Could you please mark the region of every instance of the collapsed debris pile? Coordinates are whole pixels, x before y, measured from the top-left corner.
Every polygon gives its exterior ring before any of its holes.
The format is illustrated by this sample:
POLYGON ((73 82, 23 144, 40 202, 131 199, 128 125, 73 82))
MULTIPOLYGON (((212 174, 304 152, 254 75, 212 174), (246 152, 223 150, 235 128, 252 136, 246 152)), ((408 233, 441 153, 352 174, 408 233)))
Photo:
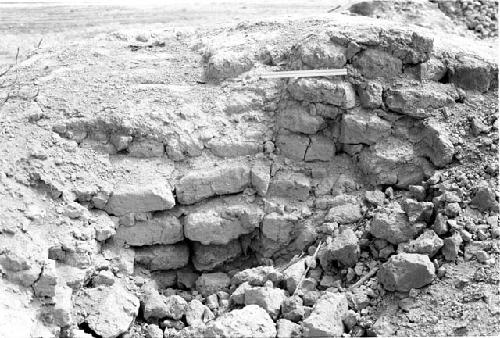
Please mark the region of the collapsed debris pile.
MULTIPOLYGON (((22 332, 69 337, 296 337, 430 334, 451 335, 460 332, 462 318, 445 315, 420 327, 411 324, 421 319, 397 317, 418 303, 434 315, 435 303, 424 303, 426 293, 448 290, 456 265, 477 264, 475 281, 483 286, 481 297, 492 299, 500 276, 493 274, 500 250, 496 182, 498 178, 497 64, 478 50, 452 49, 423 29, 395 27, 365 18, 347 20, 243 23, 228 30, 205 32, 167 34, 154 50, 129 50, 125 41, 105 35, 98 46, 84 44, 61 51, 46 51, 19 70, 28 78, 36 77, 40 90, 36 101, 12 100, 2 107, 2 114, 17 112, 2 135, 2 193, 6 200, 0 233, 0 266, 6 291, 33 293, 35 314, 29 314, 22 332), (323 69, 347 68, 347 77, 262 80, 257 77, 261 70, 323 69), (391 319, 384 314, 389 302, 395 302, 397 311, 391 319), (112 56, 101 46, 117 48, 112 56), (179 57, 172 61, 164 47, 179 57), (195 62, 197 53, 202 54, 200 65, 195 62), (63 54, 66 65, 56 64, 63 54)), ((484 312, 489 334, 500 328, 494 317, 499 305, 492 301, 478 305, 484 312)), ((0 331, 13 329, 7 320, 0 331)), ((484 332, 471 324, 471 333, 484 332)))
POLYGON ((494 0, 481 0, 477 1, 465 0, 458 0, 456 1, 435 1, 443 12, 452 18, 466 25, 468 29, 476 32, 481 38, 490 37, 498 37, 498 1, 494 0))

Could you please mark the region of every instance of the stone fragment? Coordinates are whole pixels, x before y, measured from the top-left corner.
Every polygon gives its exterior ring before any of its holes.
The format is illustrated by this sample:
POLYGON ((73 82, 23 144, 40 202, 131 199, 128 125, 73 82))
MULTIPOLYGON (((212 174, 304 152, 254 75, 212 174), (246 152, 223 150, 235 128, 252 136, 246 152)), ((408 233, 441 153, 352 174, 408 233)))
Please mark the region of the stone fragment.
POLYGON ((123 134, 112 134, 110 138, 111 145, 112 144, 113 144, 117 152, 119 152, 127 149, 129 146, 133 138, 131 136, 123 134))
POLYGON ((332 222, 336 222, 340 224, 345 224, 354 223, 362 219, 361 208, 359 204, 355 203, 348 203, 346 204, 338 205, 331 208, 325 218, 325 221, 332 222))
POLYGON ((53 315, 55 324, 61 327, 66 327, 70 325, 73 321, 72 313, 73 307, 72 298, 72 294, 73 290, 69 287, 60 283, 55 286, 55 294, 53 298, 54 306, 53 315))
POLYGON ((452 62, 449 68, 449 81, 461 88, 468 90, 476 90, 482 92, 486 92, 490 88, 492 75, 490 64, 469 56, 462 55, 456 62, 452 62))
POLYGON ((249 282, 244 282, 237 287, 231 295, 230 298, 230 302, 234 304, 241 305, 245 303, 245 294, 248 289, 252 288, 252 285, 249 284, 249 282))
POLYGON ((123 184, 115 188, 106 205, 105 211, 110 214, 119 216, 131 213, 137 213, 171 209, 176 204, 171 189, 165 184, 143 184, 139 185, 123 184))
POLYGON ((383 205, 385 200, 385 195, 382 191, 376 190, 372 191, 366 191, 365 194, 365 199, 368 203, 379 206, 383 205))
POLYGON ((271 182, 268 193, 269 196, 286 198, 292 200, 305 201, 309 197, 310 187, 310 182, 309 178, 305 175, 301 173, 285 173, 276 175, 271 182))
POLYGON ((325 246, 320 249, 318 256, 323 270, 328 271, 332 261, 337 261, 345 266, 354 266, 358 261, 360 253, 360 250, 357 237, 352 229, 348 228, 341 232, 340 235, 333 239, 329 237, 325 246))
POLYGON ((276 319, 280 312, 281 307, 286 298, 285 291, 281 289, 277 288, 273 288, 271 282, 271 286, 258 287, 248 288, 245 292, 245 305, 250 305, 254 304, 259 306, 266 310, 272 318, 276 319))
POLYGON ((450 217, 454 217, 458 216, 461 212, 461 208, 459 203, 455 202, 451 202, 453 203, 446 203, 445 208, 445 212, 446 216, 450 217))
POLYGON ((417 65, 415 68, 416 76, 417 74, 417 79, 422 80, 428 80, 437 82, 441 80, 446 76, 447 70, 447 66, 442 60, 431 57, 428 61, 417 65))
POLYGON ((183 240, 184 239, 183 228, 178 218, 167 213, 163 213, 159 215, 155 214, 150 220, 135 222, 134 226, 122 226, 118 227, 116 234, 113 238, 117 241, 131 246, 141 246, 161 244, 173 244, 183 240))
POLYGON ((111 271, 107 270, 100 270, 92 279, 94 287, 95 286, 103 285, 108 286, 113 285, 115 282, 114 275, 111 271))
POLYGON ((91 330, 97 335, 104 338, 115 338, 127 331, 137 315, 139 310, 139 299, 122 287, 119 283, 115 283, 113 286, 105 288, 96 288, 84 289, 79 297, 75 301, 75 308, 81 317, 81 321, 86 323, 91 330))
POLYGON ((418 185, 411 185, 408 187, 410 192, 415 199, 420 202, 424 200, 426 196, 426 191, 425 187, 418 185))
POLYGON ((55 296, 57 280, 57 274, 54 260, 47 260, 44 264, 40 276, 33 286, 33 290, 36 296, 41 297, 53 297, 55 296))
POLYGON ((253 286, 264 286, 265 282, 269 280, 273 282, 277 282, 282 280, 283 276, 275 267, 271 266, 260 266, 249 269, 247 269, 237 272, 232 278, 231 283, 235 285, 239 285, 246 282, 253 286))
POLYGON ((145 293, 144 299, 142 303, 143 316, 146 321, 156 321, 164 318, 168 316, 169 310, 166 304, 166 297, 160 294, 156 289, 150 288, 145 293))
POLYGON ((443 242, 444 244, 443 249, 442 247, 442 252, 444 256, 447 261, 452 261, 456 259, 460 251, 460 247, 463 242, 462 236, 459 233, 455 232, 451 237, 445 238, 443 242))
POLYGON ((434 207, 434 205, 432 202, 418 202, 413 199, 408 198, 403 201, 402 205, 403 209, 407 215, 410 222, 412 223, 420 221, 429 222, 432 215, 434 207))
POLYGON ((173 245, 163 245, 137 248, 135 251, 135 263, 138 264, 143 265, 151 270, 168 270, 180 268, 188 264, 189 260, 189 247, 185 244, 177 244, 173 245))
POLYGON ((346 62, 345 49, 328 41, 319 41, 311 39, 301 43, 292 50, 292 67, 294 68, 303 69, 340 68, 344 66, 346 62), (298 60, 293 60, 295 55, 298 60))
POLYGON ((108 216, 105 212, 101 211, 95 214, 92 214, 92 216, 89 220, 89 223, 94 227, 95 231, 95 237, 97 241, 102 242, 114 236, 116 233, 117 222, 116 217, 108 216))
POLYGON ((141 158, 161 157, 164 153, 164 146, 162 142, 156 140, 148 139, 135 139, 129 144, 128 148, 128 152, 130 156, 141 158))
POLYGON ((319 161, 323 161, 325 162, 330 161, 334 158, 336 149, 334 141, 324 136, 319 135, 317 136, 311 136, 309 145, 306 151, 304 159, 306 162, 319 161))
POLYGON ((344 333, 344 329, 343 318, 347 315, 348 309, 348 303, 346 297, 342 294, 334 294, 328 292, 320 298, 313 308, 312 313, 302 322, 303 336, 306 337, 341 337, 344 333))
POLYGON ((240 192, 250 185, 250 169, 247 165, 234 163, 235 164, 224 164, 215 168, 192 171, 180 179, 176 186, 176 193, 178 201, 182 204, 192 204, 212 196, 231 194, 240 192))
POLYGON ((277 138, 276 143, 277 146, 280 151, 280 154, 288 158, 299 161, 303 161, 304 160, 307 148, 309 147, 310 141, 309 137, 303 135, 292 133, 280 133, 277 138))
POLYGON ((441 235, 442 235, 448 232, 448 227, 446 218, 443 214, 439 213, 440 214, 437 214, 434 222, 432 228, 436 234, 441 235))
POLYGON ((472 199, 471 204, 475 206, 482 211, 488 211, 492 210, 493 211, 498 212, 498 204, 496 201, 495 190, 491 188, 485 183, 481 183, 478 187, 476 193, 472 199))
POLYGON ((383 89, 382 85, 377 82, 373 81, 368 81, 358 89, 358 93, 361 104, 362 107, 372 109, 381 107, 383 105, 383 101, 382 97, 383 89))
POLYGON ((211 337, 239 338, 256 337, 275 337, 277 332, 275 325, 268 313, 263 309, 256 305, 248 305, 241 309, 234 310, 219 317, 213 322, 208 325, 204 336, 211 337))
POLYGON ((255 155, 255 154, 263 152, 263 144, 260 142, 255 140, 235 139, 224 136, 220 138, 214 138, 210 140, 206 143, 206 147, 211 150, 214 155, 224 158, 232 158, 250 155, 255 155))
POLYGON ((299 322, 304 318, 305 314, 305 308, 303 305, 303 301, 301 297, 297 295, 295 295, 284 300, 282 304, 281 313, 282 311, 282 317, 289 320, 293 322, 299 322))
POLYGON ((332 80, 313 78, 304 78, 291 82, 288 86, 288 91, 293 98, 297 100, 318 103, 323 103, 338 106, 344 109, 349 109, 354 107, 355 103, 355 92, 353 87, 350 83, 336 80, 332 80))
POLYGON ((453 86, 448 84, 428 83, 421 86, 394 88, 388 90, 385 99, 385 103, 390 110, 416 118, 425 118, 431 116, 433 110, 453 105, 458 97, 457 93, 453 86))
POLYGON ((203 326, 210 319, 208 318, 213 318, 213 314, 208 307, 204 305, 197 299, 193 299, 188 305, 186 309, 186 321, 189 326, 203 326))
POLYGON ((185 217, 184 226, 184 233, 185 237, 191 240, 200 242, 204 245, 227 245, 231 240, 236 239, 241 235, 250 233, 258 227, 263 216, 262 210, 253 205, 245 205, 233 205, 219 209, 210 209, 191 213, 185 217))
POLYGON ((343 115, 341 123, 341 131, 340 142, 350 144, 358 144, 360 143, 370 145, 376 143, 379 139, 389 136, 391 129, 391 124, 387 121, 382 119, 373 112, 362 109, 353 109, 348 113, 343 115))
POLYGON ((279 319, 276 324, 277 326, 277 338, 297 338, 301 337, 301 326, 298 324, 292 322, 292 321, 285 319, 279 319))
POLYGON ((251 184, 260 196, 266 196, 269 186, 271 178, 270 174, 271 170, 270 164, 266 163, 258 163, 252 167, 251 172, 251 184))
POLYGON ((230 51, 228 50, 220 50, 215 53, 204 56, 206 62, 204 67, 203 76, 207 81, 217 81, 236 77, 249 70, 253 67, 253 61, 247 53, 230 51))
POLYGON ((384 239, 393 244, 398 244, 412 239, 418 234, 418 229, 409 223, 408 218, 404 212, 400 208, 396 207, 396 208, 387 210, 374 214, 373 218, 370 224, 370 233, 377 238, 384 239))
POLYGON ((166 316, 170 318, 175 320, 179 320, 186 314, 186 310, 188 306, 188 303, 181 297, 177 295, 171 295, 171 296, 165 298, 166 311, 167 310, 166 316))
POLYGON ((228 288, 230 284, 230 279, 228 275, 224 273, 203 273, 196 282, 196 289, 204 296, 208 296, 213 294, 219 291, 224 290, 228 288))
POLYGON ((225 262, 230 261, 237 257, 242 253, 240 244, 238 240, 232 240, 226 245, 203 245, 197 242, 194 242, 192 262, 196 270, 201 271, 205 271, 212 270, 216 267, 221 266, 225 262))
POLYGON ((384 263, 378 273, 378 279, 387 291, 398 291, 405 292, 411 289, 418 289, 432 282, 435 276, 435 268, 428 256, 424 255, 409 253, 400 253, 390 257, 388 261, 384 263))
POLYGON ((163 332, 158 325, 152 324, 148 324, 145 329, 145 338, 163 338, 163 332))
POLYGON ((293 232, 294 232, 298 218, 295 216, 287 214, 281 215, 276 213, 272 213, 265 216, 263 220, 262 227, 262 234, 269 239, 282 245, 285 245, 291 242, 293 232))
POLYGON ((432 258, 439 250, 443 246, 443 242, 433 230, 427 230, 416 239, 411 241, 408 243, 403 243, 399 244, 399 251, 410 253, 415 253, 427 255, 432 258))
POLYGON ((324 119, 320 116, 316 116, 310 115, 306 107, 302 105, 294 103, 296 104, 290 104, 285 107, 280 111, 277 123, 279 127, 287 129, 293 132, 295 132, 314 135, 321 129, 325 126, 324 119))
POLYGON ((423 130, 419 130, 419 134, 422 140, 417 143, 416 148, 417 153, 429 158, 434 165, 438 167, 443 167, 452 162, 455 149, 449 137, 447 126, 431 119, 424 122, 423 126, 424 126, 423 130))
POLYGON ((306 268, 304 259, 302 259, 288 267, 284 272, 284 278, 288 292, 291 294, 293 294, 298 286, 302 276, 304 273, 306 268))
POLYGON ((403 68, 402 61, 399 59, 386 52, 374 49, 368 49, 353 57, 353 65, 360 70, 360 71, 366 78, 371 79, 379 78, 379 77, 392 79, 402 73, 403 68))

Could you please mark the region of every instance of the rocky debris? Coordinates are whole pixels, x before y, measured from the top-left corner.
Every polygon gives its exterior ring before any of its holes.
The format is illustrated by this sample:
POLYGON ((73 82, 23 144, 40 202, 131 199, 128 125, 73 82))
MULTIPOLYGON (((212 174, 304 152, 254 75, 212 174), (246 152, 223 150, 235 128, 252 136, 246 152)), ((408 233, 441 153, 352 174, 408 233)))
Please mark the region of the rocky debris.
POLYGON ((192 261, 194 266, 196 270, 201 271, 205 271, 212 270, 217 267, 222 265, 225 262, 230 261, 242 254, 241 246, 238 240, 232 240, 226 245, 203 245, 197 242, 194 242, 192 261))
POLYGON ((116 283, 115 285, 105 288, 98 288, 84 289, 77 297, 75 301, 75 307, 78 313, 77 317, 78 323, 86 323, 91 331, 104 338, 113 338, 127 332, 138 313, 140 303, 138 298, 123 288, 120 284, 116 283))
POLYGON ((471 202, 472 205, 476 206, 479 210, 484 211, 493 211, 498 212, 499 208, 498 203, 496 200, 495 190, 491 188, 483 182, 483 183, 479 184, 476 192, 471 202))
POLYGON ((272 179, 268 192, 268 196, 277 197, 287 198, 293 200, 304 201, 308 198, 311 186, 309 178, 305 175, 301 173, 288 173, 284 174, 279 174, 272 179))
POLYGON ((243 338, 250 337, 275 337, 277 333, 275 325, 268 313, 262 308, 257 305, 248 305, 241 309, 237 309, 225 314, 224 314, 208 325, 204 333, 205 336, 214 337, 239 337, 243 338))
POLYGON ((252 285, 249 284, 249 282, 245 282, 241 284, 232 292, 232 293, 230 297, 230 302, 233 304, 241 305, 245 303, 245 294, 248 289, 252 288, 252 285))
POLYGON ((103 270, 96 273, 96 274, 92 279, 93 285, 96 286, 102 285, 109 286, 114 284, 115 282, 114 274, 111 271, 107 270, 103 270))
POLYGON ((239 285, 244 283, 248 283, 253 286, 262 286, 269 280, 275 283, 281 281, 283 277, 282 273, 278 271, 275 267, 271 266, 260 266, 249 269, 246 269, 238 272, 233 276, 231 280, 231 284, 235 285, 239 285))
POLYGON ((253 60, 245 53, 236 52, 228 50, 219 50, 215 53, 208 51, 203 55, 204 61, 204 70, 203 77, 209 81, 216 81, 236 77, 245 72, 250 70, 253 66, 253 60))
POLYGON ((55 290, 57 282, 57 274, 55 265, 55 261, 51 260, 47 260, 44 264, 40 276, 36 282, 34 283, 33 288, 35 295, 39 297, 55 297, 55 290))
POLYGON ((90 219, 89 218, 89 223, 94 227, 95 231, 95 237, 97 241, 102 242, 112 237, 116 234, 116 230, 118 221, 116 217, 112 217, 108 216, 105 212, 102 211, 97 213, 93 213, 90 219))
POLYGON ((154 324, 150 324, 146 326, 145 331, 145 337, 148 338, 163 338, 163 332, 161 329, 161 328, 154 324))
POLYGON ((340 233, 340 235, 334 238, 329 237, 327 240, 326 245, 321 248, 318 254, 321 266, 327 272, 332 261, 336 261, 345 266, 354 266, 358 261, 360 253, 359 242, 357 237, 352 229, 348 228, 340 233))
POLYGON ((465 23, 468 29, 474 31, 478 36, 483 38, 490 37, 494 37, 498 36, 498 2, 494 1, 474 1, 474 2, 466 0, 448 1, 440 1, 432 0, 433 2, 437 2, 439 8, 446 14, 458 22, 465 23))
POLYGON ((282 318, 289 320, 293 322, 299 322, 304 318, 305 314, 305 308, 303 305, 303 301, 301 297, 297 295, 290 297, 285 299, 282 303, 281 308, 282 318))
POLYGON ((403 114, 416 118, 424 118, 429 117, 433 110, 453 105, 458 96, 453 86, 446 84, 430 84, 430 83, 423 86, 394 88, 388 90, 385 99, 388 109, 403 114))
POLYGON ((294 294, 295 291, 298 286, 302 276, 305 272, 306 267, 304 258, 291 265, 286 269, 285 269, 283 274, 287 289, 290 294, 294 294))
POLYGON ((383 205, 385 200, 385 195, 382 191, 376 190, 372 191, 366 191, 365 194, 365 200, 369 203, 374 205, 379 206, 383 205))
POLYGON ((432 230, 427 230, 417 238, 407 243, 403 243, 399 244, 398 251, 403 252, 411 253, 415 253, 427 255, 432 258, 441 248, 444 244, 443 240, 432 230))
POLYGON ((245 292, 245 305, 251 305, 255 304, 261 307, 268 312, 271 317, 275 319, 277 318, 280 312, 281 307, 286 298, 285 291, 278 288, 274 288, 272 282, 268 281, 263 287, 256 287, 248 288, 245 292))
POLYGON ((269 186, 271 178, 270 172, 271 170, 270 164, 266 163, 258 163, 252 167, 251 172, 251 184, 260 196, 266 196, 269 186))
POLYGON ((142 221, 135 222, 132 226, 119 226, 114 237, 114 240, 132 246, 142 246, 162 244, 173 244, 183 240, 184 238, 183 227, 178 218, 167 213, 159 214, 155 214, 152 218, 142 221))
POLYGON ((370 145, 375 143, 380 139, 388 136, 391 130, 391 124, 387 121, 382 119, 373 112, 362 109, 357 109, 355 108, 348 113, 343 115, 341 123, 341 131, 340 140, 342 143, 353 144, 365 144, 370 145))
POLYGON ((230 279, 228 275, 224 273, 204 273, 196 280, 196 289, 201 295, 206 296, 212 295, 218 291, 226 290, 230 284, 230 279))
POLYGON ((144 247, 137 248, 135 251, 135 263, 142 265, 151 270, 170 270, 180 268, 187 265, 189 260, 189 249, 187 245, 183 244, 175 244, 173 245, 163 245, 144 247))
POLYGON ((205 245, 227 245, 231 240, 236 239, 241 235, 251 233, 257 226, 258 228, 264 212, 257 206, 253 205, 241 205, 234 205, 217 209, 210 209, 191 213, 186 216, 184 222, 184 235, 190 240, 200 242, 205 245))
POLYGON ((384 78, 393 78, 402 73, 403 67, 401 60, 386 52, 374 49, 368 49, 354 56, 352 61, 353 65, 360 70, 360 71, 367 79, 384 78))
POLYGON ((361 206, 357 203, 345 203, 332 207, 329 211, 325 218, 325 221, 332 222, 336 222, 340 224, 345 224, 354 223, 360 220, 363 216, 361 212, 361 206))
POLYGON ((419 230, 416 226, 411 224, 408 219, 407 215, 403 212, 398 204, 394 204, 393 207, 382 212, 375 213, 370 224, 370 233, 377 238, 384 239, 393 244, 397 244, 411 240, 418 234, 419 230))
POLYGON ((485 92, 489 90, 492 83, 497 76, 498 70, 497 68, 495 72, 489 64, 481 60, 463 55, 460 57, 459 61, 452 62, 449 66, 449 76, 450 82, 461 88, 468 90, 476 90, 481 92, 485 92))
POLYGON ((314 116, 309 114, 307 107, 299 104, 290 104, 283 108, 280 112, 277 123, 279 127, 287 129, 293 132, 295 132, 314 135, 321 129, 325 126, 324 119, 320 116, 314 116))
POLYGON ((304 78, 288 83, 288 91, 293 98, 300 101, 330 104, 345 109, 353 108, 355 104, 355 92, 353 86, 349 83, 336 80, 333 81, 325 79, 307 78, 304 78))
POLYGON ((451 261, 455 260, 457 257, 460 251, 460 246, 462 245, 463 241, 462 236, 457 232, 456 232, 450 237, 448 237, 443 240, 444 245, 442 249, 442 252, 446 260, 451 261))
POLYGON ((230 138, 225 137, 221 138, 214 138, 206 142, 206 147, 211 150, 214 155, 224 158, 233 158, 250 155, 254 155, 263 151, 263 147, 262 143, 254 140, 250 140, 235 138, 230 138))
POLYGON ((169 310, 166 304, 166 297, 160 294, 156 289, 150 288, 145 292, 144 299, 142 303, 142 308, 144 319, 148 321, 153 321, 158 320, 164 318, 169 314, 169 310))
POLYGON ((306 337, 320 337, 329 336, 338 337, 344 334, 344 328, 343 319, 346 315, 348 310, 348 303, 344 294, 334 294, 328 292, 320 298, 313 308, 312 313, 302 322, 303 336, 306 337))
POLYGON ((186 321, 189 326, 202 326, 215 317, 208 307, 204 305, 197 299, 193 299, 186 308, 186 321))
POLYGON ((402 139, 390 136, 380 140, 375 144, 362 150, 359 155, 359 166, 362 172, 366 174, 372 184, 388 184, 395 185, 399 187, 405 187, 419 183, 424 179, 424 176, 429 175, 432 170, 430 163, 424 158, 418 156, 415 151, 413 143, 402 139))
POLYGON ((139 185, 123 184, 115 188, 105 207, 105 211, 110 214, 119 216, 131 213, 136 213, 147 212, 171 209, 176 204, 171 189, 165 184, 139 185))
POLYGON ((166 316, 174 320, 180 320, 186 313, 186 309, 188 306, 187 302, 181 297, 177 295, 171 295, 165 299, 165 303, 167 311, 167 312, 166 316))
POLYGON ((428 157, 435 166, 442 167, 452 162, 455 149, 451 141, 444 125, 431 119, 424 122, 423 126, 423 130, 419 130, 417 131, 422 140, 416 144, 416 152, 426 157, 428 157))
POLYGON ((73 321, 72 311, 73 311, 72 295, 73 291, 71 288, 61 283, 56 285, 53 299, 54 305, 53 313, 54 321, 58 326, 62 327, 66 327, 70 325, 73 321))
POLYGON ((285 319, 280 319, 276 322, 277 330, 277 338, 297 338, 302 336, 301 333, 301 326, 298 324, 292 322, 292 321, 285 319))
POLYGON ((407 215, 410 223, 414 223, 420 221, 426 222, 430 221, 434 208, 434 204, 431 202, 418 202, 413 199, 408 198, 403 201, 402 206, 403 210, 407 215))
POLYGON ((400 291, 404 292, 413 289, 418 289, 432 282, 435 276, 435 268, 428 256, 419 254, 409 253, 401 253, 391 256, 387 262, 383 264, 378 273, 378 279, 385 289, 391 291, 400 291))
POLYGON ((42 271, 42 267, 40 263, 34 260, 32 256, 28 256, 33 253, 28 251, 24 251, 20 248, 20 250, 0 249, 0 266, 4 275, 5 275, 7 280, 18 283, 26 287, 33 285, 40 275, 42 271))
POLYGON ((224 164, 215 168, 192 171, 180 179, 176 186, 176 190, 177 200, 182 204, 193 204, 202 200, 213 196, 231 194, 240 192, 250 185, 250 169, 247 165, 241 164, 224 164))

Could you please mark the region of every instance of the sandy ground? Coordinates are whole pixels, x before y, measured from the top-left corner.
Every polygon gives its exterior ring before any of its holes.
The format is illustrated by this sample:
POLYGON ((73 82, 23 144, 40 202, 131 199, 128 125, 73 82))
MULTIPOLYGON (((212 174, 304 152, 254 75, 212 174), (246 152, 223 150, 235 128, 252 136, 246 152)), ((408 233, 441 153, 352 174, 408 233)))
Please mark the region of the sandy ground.
POLYGON ((79 1, 0 3, 0 64, 11 64, 26 58, 29 52, 40 46, 47 47, 60 43, 66 43, 82 38, 87 38, 99 33, 116 30, 125 25, 130 26, 155 23, 169 27, 176 26, 214 26, 233 23, 244 20, 252 20, 262 18, 324 15, 333 10, 340 11, 348 6, 353 0, 275 0, 271 1, 257 0, 230 1, 226 0, 171 0, 165 1, 147 0, 145 1, 79 1))

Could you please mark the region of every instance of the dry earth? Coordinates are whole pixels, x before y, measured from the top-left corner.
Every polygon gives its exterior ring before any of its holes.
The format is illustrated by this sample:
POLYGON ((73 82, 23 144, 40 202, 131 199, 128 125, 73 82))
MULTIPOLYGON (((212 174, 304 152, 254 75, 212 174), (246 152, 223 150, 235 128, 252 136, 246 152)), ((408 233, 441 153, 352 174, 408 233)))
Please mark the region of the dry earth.
MULTIPOLYGON (((435 4, 425 1, 407 1, 389 5, 369 2, 367 16, 335 12, 319 14, 321 7, 305 1, 304 13, 286 17, 292 6, 257 19, 264 9, 245 5, 255 13, 238 23, 231 12, 205 26, 211 11, 200 8, 200 16, 188 11, 189 26, 175 20, 169 24, 145 24, 127 24, 110 27, 106 13, 95 29, 62 30, 60 42, 54 30, 45 33, 55 41, 32 51, 12 66, 4 65, 0 85, 0 337, 212 337, 437 336, 494 335, 500 331, 498 189, 498 66, 494 39, 482 40, 444 15, 435 4), (347 68, 347 77, 261 80, 261 71, 347 68)), ((36 38, 17 27, 12 36, 36 38)), ((31 27, 39 33, 44 25, 31 27)))

